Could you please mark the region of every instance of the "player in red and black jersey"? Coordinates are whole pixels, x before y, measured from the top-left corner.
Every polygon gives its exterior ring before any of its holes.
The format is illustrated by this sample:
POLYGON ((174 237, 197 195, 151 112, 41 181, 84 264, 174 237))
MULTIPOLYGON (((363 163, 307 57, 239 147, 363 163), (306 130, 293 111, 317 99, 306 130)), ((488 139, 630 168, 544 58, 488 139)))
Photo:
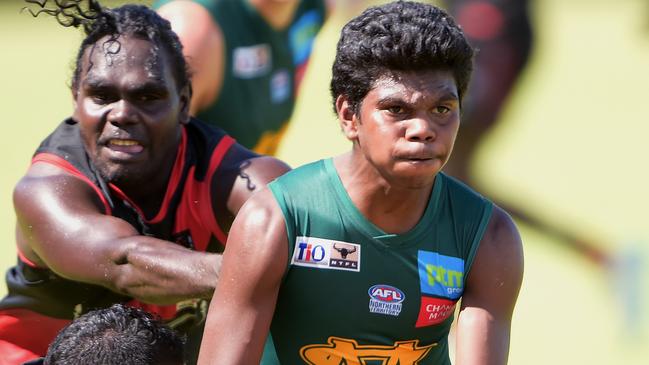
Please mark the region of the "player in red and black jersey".
MULTIPOLYGON (((167 22, 145 6, 127 5, 113 9, 102 8, 96 1, 54 3, 26 0, 45 8, 35 10, 55 15, 62 24, 84 27, 86 36, 79 49, 72 85, 74 114, 57 127, 38 149, 26 174, 14 189, 14 202, 17 218, 16 238, 19 255, 18 263, 7 272, 8 295, 0 302, 0 364, 18 364, 45 354, 48 345, 60 329, 76 316, 115 303, 129 303, 156 313, 176 328, 190 333, 200 335, 199 323, 217 281, 223 247, 230 222, 247 198, 258 188, 288 170, 288 166, 275 158, 259 156, 242 147, 221 131, 189 117, 191 89, 181 45, 167 22)), ((195 356, 196 349, 187 348, 191 356, 195 356)))

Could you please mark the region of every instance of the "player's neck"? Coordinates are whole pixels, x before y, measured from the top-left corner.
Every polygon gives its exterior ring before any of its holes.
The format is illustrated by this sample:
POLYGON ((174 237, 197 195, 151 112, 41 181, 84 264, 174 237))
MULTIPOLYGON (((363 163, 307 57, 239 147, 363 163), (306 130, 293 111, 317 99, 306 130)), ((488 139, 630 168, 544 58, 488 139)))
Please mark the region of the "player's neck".
POLYGON ((359 163, 350 154, 340 156, 334 159, 334 164, 346 191, 354 204, 364 217, 387 233, 398 234, 408 232, 419 222, 427 207, 433 187, 433 183, 422 185, 421 187, 401 186, 397 183, 388 181, 366 164, 359 163))
POLYGON ((290 23, 293 18, 294 14, 299 2, 298 0, 247 0, 251 5, 255 7, 260 14, 272 28, 279 31, 285 29, 290 23))

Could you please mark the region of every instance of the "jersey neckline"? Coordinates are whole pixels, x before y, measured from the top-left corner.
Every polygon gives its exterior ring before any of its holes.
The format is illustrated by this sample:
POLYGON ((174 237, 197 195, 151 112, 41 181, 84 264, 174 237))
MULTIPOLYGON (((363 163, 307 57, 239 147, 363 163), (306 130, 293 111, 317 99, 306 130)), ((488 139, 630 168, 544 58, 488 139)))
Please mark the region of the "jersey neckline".
POLYGON ((333 163, 333 158, 329 158, 322 160, 323 166, 329 181, 336 194, 335 194, 341 205, 343 212, 352 220, 355 227, 357 229, 380 244, 392 248, 403 248, 418 244, 424 236, 429 231, 431 223, 437 215, 442 188, 444 181, 442 172, 437 174, 427 206, 423 214, 416 225, 407 232, 400 234, 394 234, 386 232, 377 226, 364 216, 356 206, 347 192, 333 163))

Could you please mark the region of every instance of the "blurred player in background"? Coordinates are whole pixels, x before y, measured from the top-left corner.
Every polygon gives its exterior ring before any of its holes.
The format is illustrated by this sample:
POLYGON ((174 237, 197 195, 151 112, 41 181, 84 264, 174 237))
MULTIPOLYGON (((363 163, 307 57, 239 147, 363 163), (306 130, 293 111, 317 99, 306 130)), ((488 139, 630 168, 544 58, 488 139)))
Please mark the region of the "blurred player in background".
POLYGON ((200 119, 221 127, 241 144, 262 154, 274 154, 286 129, 293 111, 297 92, 308 63, 314 40, 327 16, 330 0, 157 0, 154 4, 160 14, 171 22, 173 28, 180 38, 193 74, 192 85, 194 97, 189 111, 200 119))
MULTIPOLYGON (((471 173, 472 162, 483 139, 501 119, 501 113, 516 87, 530 58, 533 47, 534 36, 530 19, 530 0, 439 0, 432 3, 439 3, 453 14, 472 45, 476 48, 474 75, 463 106, 462 124, 459 133, 460 137, 454 147, 453 156, 443 170, 479 189, 480 184, 474 179, 471 173)), ((539 219, 535 214, 522 207, 499 201, 497 202, 519 221, 554 237, 592 263, 607 270, 615 264, 613 256, 604 250, 603 245, 592 239, 539 219)))

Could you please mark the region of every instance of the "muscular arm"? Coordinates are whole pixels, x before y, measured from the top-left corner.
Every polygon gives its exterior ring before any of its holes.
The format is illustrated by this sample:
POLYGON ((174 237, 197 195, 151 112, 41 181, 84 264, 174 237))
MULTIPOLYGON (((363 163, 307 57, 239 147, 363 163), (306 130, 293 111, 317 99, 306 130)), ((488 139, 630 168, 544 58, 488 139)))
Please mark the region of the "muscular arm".
POLYGON ((221 277, 212 301, 206 324, 199 360, 199 365, 213 364, 224 365, 239 364, 243 365, 259 363, 273 314, 279 288, 288 261, 287 237, 282 213, 268 189, 264 189, 254 196, 244 205, 233 224, 224 255, 221 277))
POLYGON ((220 92, 223 80, 225 63, 223 52, 225 51, 224 38, 221 30, 207 10, 203 6, 193 2, 177 0, 166 4, 157 10, 160 15, 170 21, 172 28, 179 38, 183 46, 183 52, 188 62, 192 76, 192 88, 193 94, 190 109, 191 115, 195 115, 216 100, 220 92))
POLYGON ((104 214, 103 207, 96 194, 89 185, 78 178, 47 164, 38 163, 30 167, 27 175, 19 182, 14 191, 14 203, 17 215, 18 245, 25 256, 38 265, 47 267, 61 276, 72 280, 104 286, 113 291, 133 297, 145 302, 160 304, 173 303, 184 299, 210 296, 217 279, 217 269, 220 263, 220 256, 191 251, 170 242, 140 235, 131 225, 121 219, 104 214))
POLYGON ((521 240, 513 221, 502 209, 495 207, 490 223, 478 249, 475 260, 468 276, 457 325, 457 339, 456 364, 461 365, 485 364, 494 365, 507 364, 510 336, 511 318, 522 280, 523 272, 523 253, 521 240))

